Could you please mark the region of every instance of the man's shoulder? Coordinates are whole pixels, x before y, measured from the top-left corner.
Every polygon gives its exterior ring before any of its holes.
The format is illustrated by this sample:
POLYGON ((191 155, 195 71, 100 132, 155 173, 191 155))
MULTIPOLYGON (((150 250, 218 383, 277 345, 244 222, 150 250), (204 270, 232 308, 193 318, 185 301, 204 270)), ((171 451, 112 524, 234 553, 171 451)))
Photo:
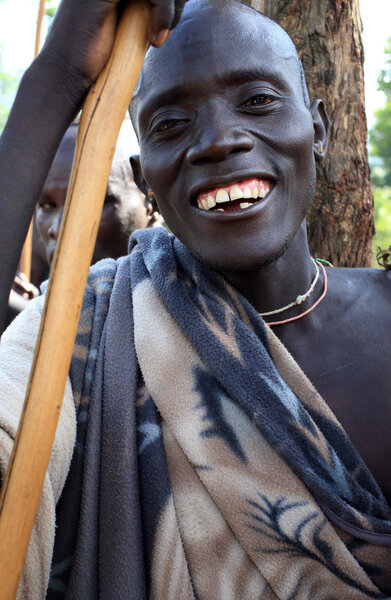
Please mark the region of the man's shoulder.
POLYGON ((335 305, 345 314, 345 318, 355 322, 361 320, 369 322, 374 326, 378 323, 389 324, 391 327, 391 270, 368 268, 336 268, 328 270, 329 278, 330 295, 335 305))
POLYGON ((391 291, 391 270, 372 268, 335 268, 328 270, 329 277, 333 282, 334 285, 339 285, 341 289, 349 289, 353 292, 364 291, 381 293, 382 289, 386 293, 391 291))

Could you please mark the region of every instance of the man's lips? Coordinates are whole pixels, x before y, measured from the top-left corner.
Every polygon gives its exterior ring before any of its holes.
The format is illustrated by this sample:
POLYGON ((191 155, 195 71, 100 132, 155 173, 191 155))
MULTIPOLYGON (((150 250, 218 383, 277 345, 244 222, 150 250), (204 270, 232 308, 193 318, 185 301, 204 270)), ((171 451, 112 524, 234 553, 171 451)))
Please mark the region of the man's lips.
POLYGON ((265 198, 273 187, 273 182, 268 179, 261 179, 251 178, 235 182, 228 185, 220 186, 203 191, 199 194, 196 200, 197 207, 203 210, 210 211, 229 212, 248 209, 256 203, 265 198))

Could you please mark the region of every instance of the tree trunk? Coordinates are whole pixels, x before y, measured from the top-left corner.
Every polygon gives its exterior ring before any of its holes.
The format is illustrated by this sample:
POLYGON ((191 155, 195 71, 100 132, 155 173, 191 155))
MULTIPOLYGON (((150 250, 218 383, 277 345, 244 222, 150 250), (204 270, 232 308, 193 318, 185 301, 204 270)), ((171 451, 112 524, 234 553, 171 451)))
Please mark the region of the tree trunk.
POLYGON ((358 0, 248 0, 246 3, 263 12, 276 21, 291 35, 302 60, 311 99, 323 98, 331 121, 328 155, 323 165, 318 166, 318 191, 308 217, 308 232, 311 251, 314 256, 325 258, 337 266, 370 266, 374 231, 373 216, 373 197, 366 146, 367 132, 364 98, 363 53, 361 38, 361 23, 358 0))

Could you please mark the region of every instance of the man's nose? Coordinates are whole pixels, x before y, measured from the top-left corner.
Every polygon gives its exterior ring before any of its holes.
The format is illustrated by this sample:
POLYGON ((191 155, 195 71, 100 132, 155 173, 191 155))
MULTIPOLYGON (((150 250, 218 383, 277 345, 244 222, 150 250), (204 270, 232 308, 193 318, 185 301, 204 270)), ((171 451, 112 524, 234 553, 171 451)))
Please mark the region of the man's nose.
POLYGON ((63 215, 63 208, 61 208, 57 213, 50 226, 48 231, 49 235, 50 238, 55 240, 57 241, 59 234, 62 219, 63 215))
POLYGON ((233 122, 233 116, 229 115, 225 118, 223 112, 217 111, 212 114, 209 111, 205 116, 202 122, 198 122, 200 127, 198 136, 195 142, 188 151, 187 156, 190 163, 197 164, 204 162, 218 162, 224 160, 231 154, 239 152, 245 152, 251 150, 254 144, 251 134, 233 122))

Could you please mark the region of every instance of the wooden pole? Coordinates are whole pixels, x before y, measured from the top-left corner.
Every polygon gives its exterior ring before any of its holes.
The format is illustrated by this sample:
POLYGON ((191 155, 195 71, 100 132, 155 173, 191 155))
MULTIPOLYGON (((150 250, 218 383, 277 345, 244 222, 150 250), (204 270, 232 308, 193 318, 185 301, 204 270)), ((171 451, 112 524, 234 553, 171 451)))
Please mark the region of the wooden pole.
MULTIPOLYGON (((24 244, 19 264, 19 269, 30 281, 31 273, 32 249, 33 222, 31 221, 24 244)), ((40 43, 43 19, 45 11, 45 6, 46 0, 40 0, 36 28, 34 56, 35 58, 38 54, 40 49, 40 43)))
POLYGON ((39 5, 37 20, 36 30, 35 43, 34 56, 35 58, 38 54, 40 50, 40 46, 42 27, 43 20, 45 12, 45 8, 46 0, 40 0, 39 5))
POLYGON ((33 221, 31 221, 29 227, 24 243, 20 259, 19 264, 18 270, 26 276, 28 280, 30 280, 31 274, 32 252, 32 247, 33 225, 33 221))
POLYGON ((72 175, 59 238, 53 262, 45 304, 23 410, 10 461, 0 498, 0 600, 13 600, 16 595, 53 441, 56 429, 75 339, 85 286, 103 206, 108 176, 119 130, 137 82, 147 48, 148 8, 143 1, 137 0, 125 9, 120 22, 112 54, 104 70, 88 95, 81 119, 72 175))

